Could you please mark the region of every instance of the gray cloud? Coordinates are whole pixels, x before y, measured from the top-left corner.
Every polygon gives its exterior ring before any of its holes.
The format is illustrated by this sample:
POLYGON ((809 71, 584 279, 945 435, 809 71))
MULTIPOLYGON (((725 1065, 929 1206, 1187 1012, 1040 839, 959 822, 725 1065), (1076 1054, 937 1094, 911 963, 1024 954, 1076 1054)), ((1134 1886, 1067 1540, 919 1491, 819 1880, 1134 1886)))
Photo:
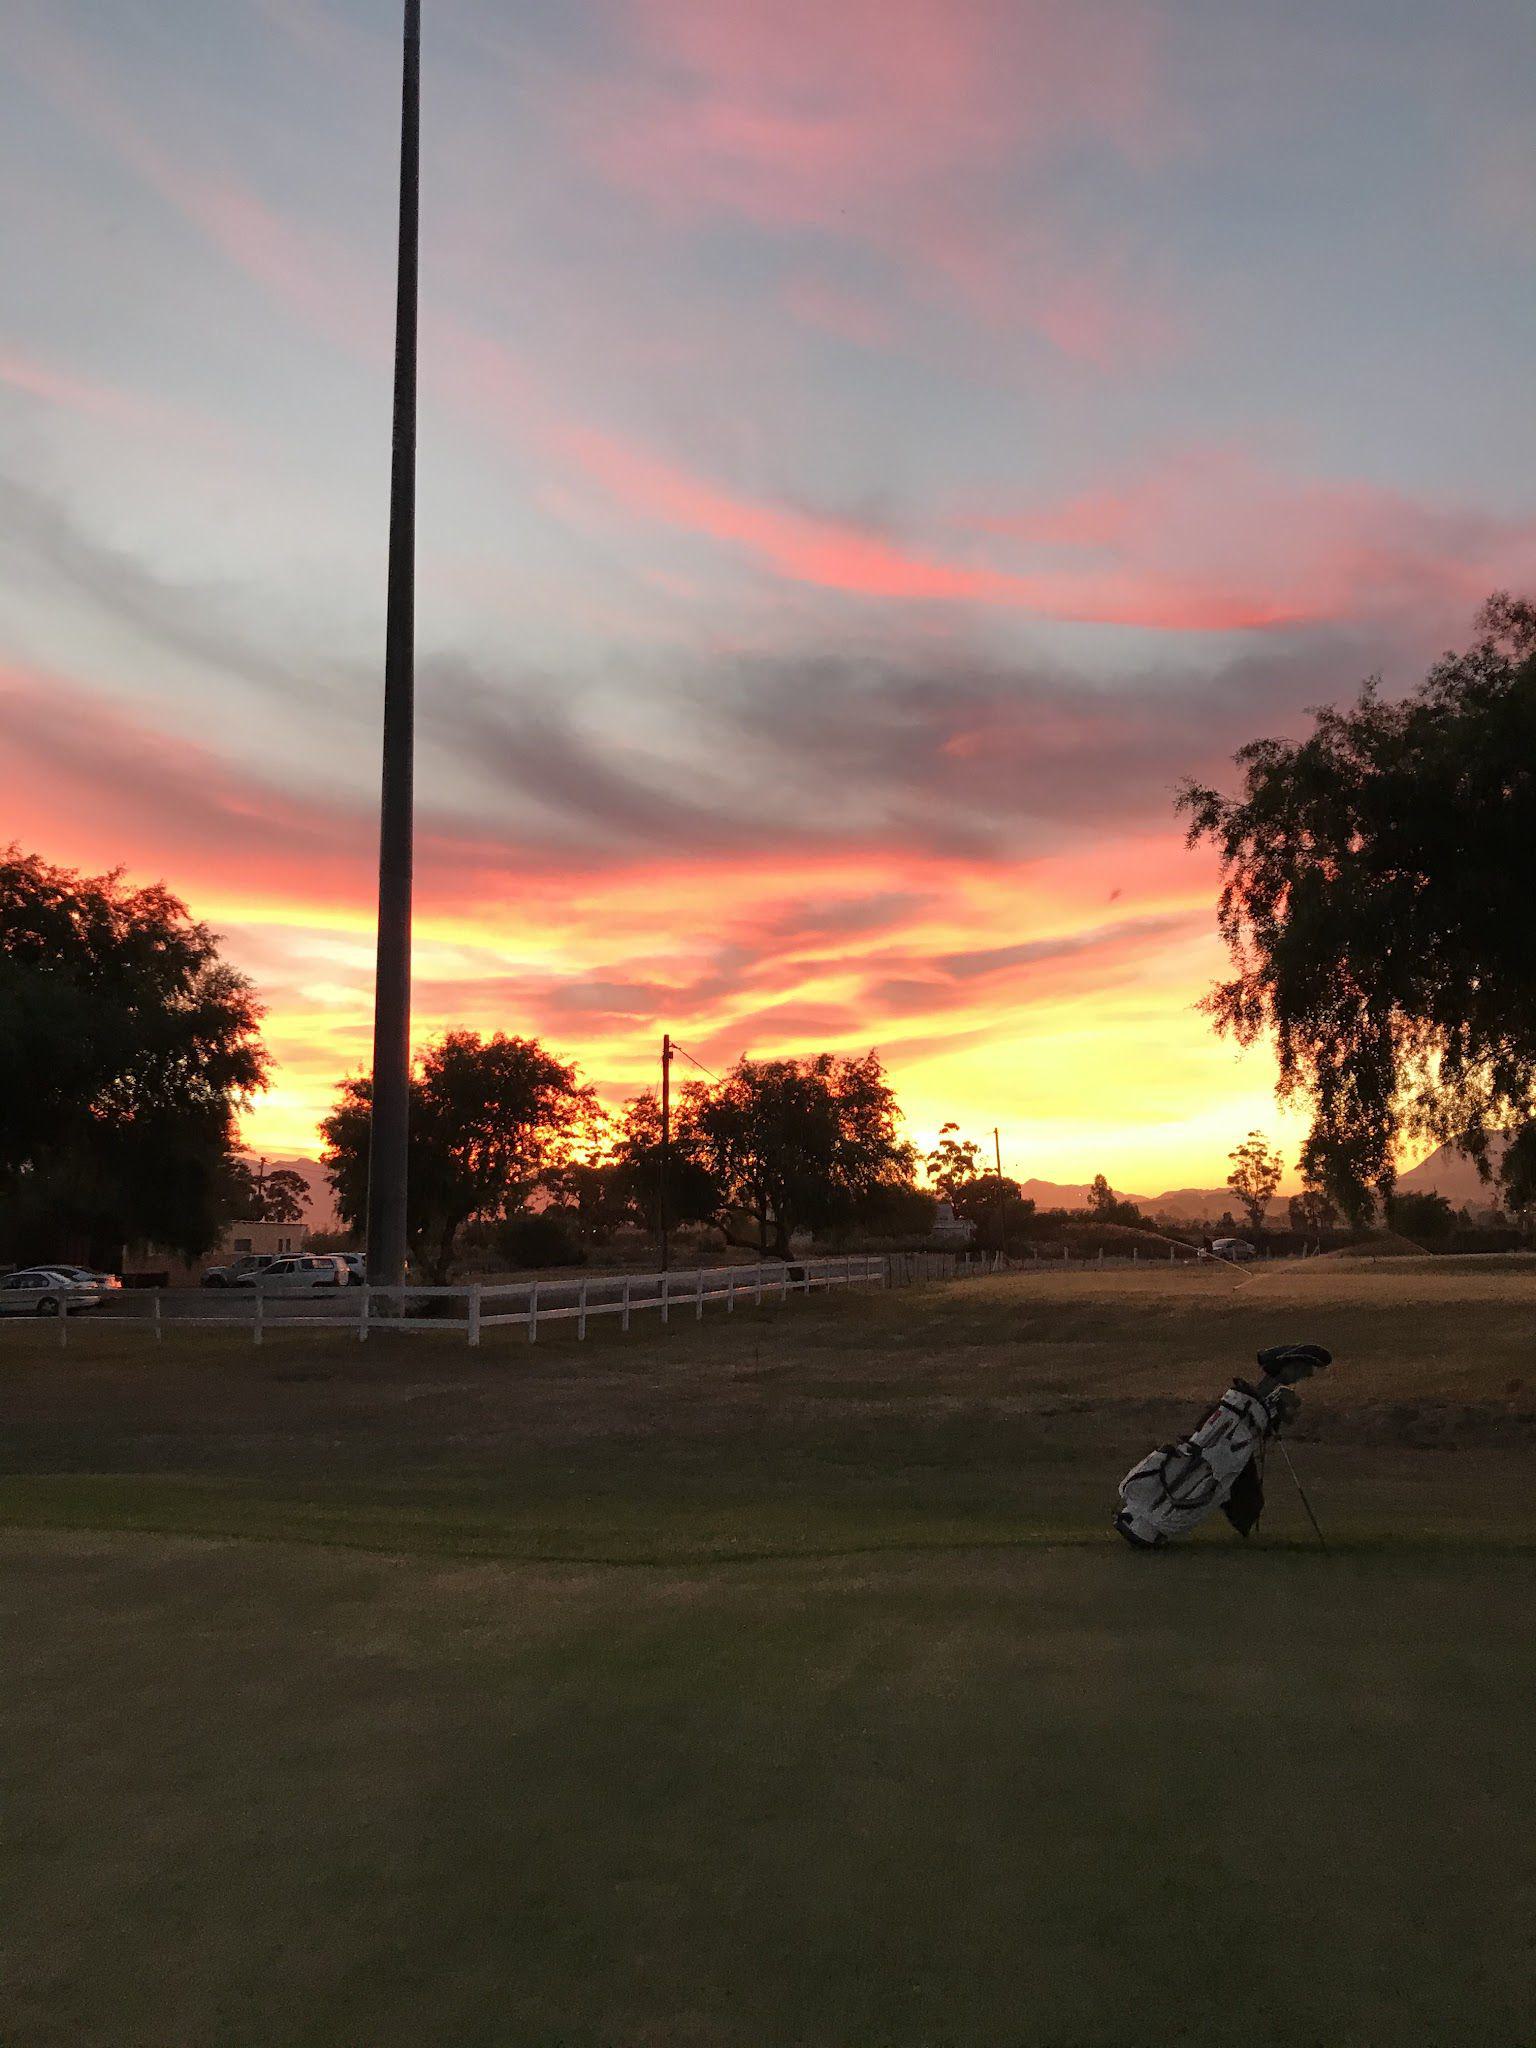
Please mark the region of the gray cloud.
MULTIPOLYGON (((1314 630, 1266 639, 1208 674, 1153 667, 1110 684, 1055 664, 1005 666, 957 647, 921 656, 896 647, 883 656, 725 657, 667 680, 638 676, 632 687, 651 711, 642 740, 615 714, 613 690, 570 691, 535 676, 500 687, 482 670, 440 670, 428 727, 445 762, 493 805, 499 823, 547 850, 604 860, 876 852, 972 862, 1013 860, 1105 831, 1172 824, 1174 791, 1185 776, 1220 776, 1236 747, 1261 732, 1298 728, 1310 703, 1344 697, 1396 651, 1381 640, 1314 630)), ((1402 656, 1401 681, 1423 672, 1423 650, 1402 656)), ((797 910, 786 904, 784 935, 789 944, 797 910)), ((822 905, 820 934, 837 935, 822 905)))
POLYGON ((249 632, 226 617, 213 591, 163 578, 131 553, 94 537, 60 498, 0 470, 0 544, 24 575, 43 570, 105 617, 131 630, 149 645, 189 663, 264 691, 311 702, 331 695, 331 684, 263 647, 249 632))

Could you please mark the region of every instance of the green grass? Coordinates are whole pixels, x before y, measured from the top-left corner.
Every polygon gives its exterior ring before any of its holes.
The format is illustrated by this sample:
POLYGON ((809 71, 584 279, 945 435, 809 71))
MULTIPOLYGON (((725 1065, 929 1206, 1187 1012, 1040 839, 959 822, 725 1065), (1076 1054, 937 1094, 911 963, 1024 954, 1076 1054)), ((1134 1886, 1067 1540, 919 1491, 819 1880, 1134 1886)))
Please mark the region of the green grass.
POLYGON ((1394 1268, 1285 1273, 1238 1288, 1221 1275, 1055 1276, 809 1305, 635 1335, 464 1350, 448 1341, 285 1338, 255 1353, 219 1333, 178 1333, 152 1354, 112 1331, 2 1334, 9 1474, 0 1480, 0 1782, 4 2048, 523 2048, 521 2044, 1053 2048, 1245 2041, 1280 2048, 1536 2042, 1536 1761, 1529 1739, 1536 1553, 1529 1275, 1496 1267, 1458 1275, 1394 1268), (1157 1559, 1126 1552, 1106 1531, 1117 1476, 1265 1340, 1317 1334, 1340 1353, 1294 1447, 1333 1547, 1319 1554, 1279 1466, 1261 1540, 1243 1548, 1220 1523, 1157 1559))

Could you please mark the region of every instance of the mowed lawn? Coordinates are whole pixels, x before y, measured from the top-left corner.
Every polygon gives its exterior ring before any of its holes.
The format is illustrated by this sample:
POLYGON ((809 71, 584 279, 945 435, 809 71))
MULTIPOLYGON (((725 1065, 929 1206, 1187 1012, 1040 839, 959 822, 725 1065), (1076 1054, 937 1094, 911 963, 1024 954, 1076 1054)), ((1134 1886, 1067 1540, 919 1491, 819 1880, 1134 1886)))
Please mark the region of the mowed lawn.
POLYGON ((158 1351, 126 1332, 0 1330, 7 1407, 0 1498, 0 1773, 3 1808, 1 2043, 138 2048, 553 2044, 1228 2044, 1528 2044, 1536 2039, 1536 1653, 1536 1274, 1513 1262, 1324 1262, 1236 1279, 1222 1272, 1039 1274, 882 1296, 863 1294, 552 1342, 286 1334, 256 1351, 230 1333, 170 1332, 158 1351), (1320 1553, 1278 1460, 1262 1537, 1245 1547, 1220 1522, 1164 1556, 1134 1555, 1107 1533, 1115 1482, 1129 1461, 1180 1426, 1261 1343, 1290 1335, 1330 1343, 1339 1364, 1311 1389, 1293 1448, 1331 1546, 1320 1553))

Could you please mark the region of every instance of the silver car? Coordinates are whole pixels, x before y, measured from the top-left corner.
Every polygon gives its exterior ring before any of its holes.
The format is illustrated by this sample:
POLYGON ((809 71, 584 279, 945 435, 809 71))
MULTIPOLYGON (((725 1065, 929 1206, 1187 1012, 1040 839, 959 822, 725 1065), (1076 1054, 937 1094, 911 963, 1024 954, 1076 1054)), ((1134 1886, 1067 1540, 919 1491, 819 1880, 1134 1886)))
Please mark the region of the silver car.
POLYGON ((55 1273, 66 1279, 107 1292, 120 1291, 123 1284, 120 1276, 70 1264, 54 1264, 45 1269, 55 1273))
POLYGON ((36 1267, 19 1270, 0 1279, 0 1315, 27 1314, 54 1318, 63 1313, 72 1314, 102 1305, 103 1289, 91 1282, 81 1282, 56 1269, 36 1267))
POLYGON ((293 1254, 276 1258, 255 1276, 253 1284, 264 1294, 303 1293, 318 1289, 332 1289, 348 1284, 350 1276, 339 1258, 335 1255, 293 1254))

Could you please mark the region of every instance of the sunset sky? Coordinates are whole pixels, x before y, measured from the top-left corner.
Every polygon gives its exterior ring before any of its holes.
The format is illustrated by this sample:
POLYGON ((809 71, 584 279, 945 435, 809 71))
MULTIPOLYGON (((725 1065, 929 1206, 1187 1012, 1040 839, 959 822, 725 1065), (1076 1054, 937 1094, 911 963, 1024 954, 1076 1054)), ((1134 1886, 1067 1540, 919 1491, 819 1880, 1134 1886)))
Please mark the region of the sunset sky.
MULTIPOLYGON (((1173 789, 1375 672, 1404 689, 1497 586, 1536 584, 1536 13, 1527 0, 1123 0, 425 0, 416 1036, 456 1024, 540 1035, 617 1101, 650 1079, 664 1028, 713 1068, 745 1053, 880 1049, 920 1139, 951 1117, 979 1139, 999 1123, 1009 1171, 1141 1190, 1217 1182, 1250 1124, 1296 1141, 1271 1104, 1272 1061, 1216 1042, 1192 1006, 1219 966, 1210 859, 1184 850, 1173 789)), ((399 48, 397 0, 10 0, 0 91, 0 687, 5 694, 0 834, 57 861, 169 881, 262 989, 278 1073, 248 1132, 268 1152, 310 1151, 336 1079, 368 1058, 388 467, 399 48)))

